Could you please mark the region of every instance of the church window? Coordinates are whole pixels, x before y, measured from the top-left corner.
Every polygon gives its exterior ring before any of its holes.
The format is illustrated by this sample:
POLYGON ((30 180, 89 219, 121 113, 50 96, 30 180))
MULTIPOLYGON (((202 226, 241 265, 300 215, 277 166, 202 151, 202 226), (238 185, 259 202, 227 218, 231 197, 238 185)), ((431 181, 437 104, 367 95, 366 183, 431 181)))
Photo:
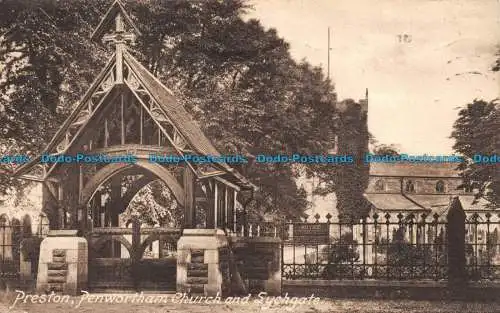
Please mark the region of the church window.
POLYGON ((375 182, 375 186, 374 186, 376 191, 385 191, 385 185, 384 181, 380 179, 375 182))
POLYGON ((441 180, 439 180, 436 184, 436 185, 435 189, 437 193, 444 193, 445 191, 445 183, 441 180))
POLYGON ((406 182, 405 191, 410 193, 414 193, 415 191, 415 186, 413 181, 411 180, 410 180, 406 182))

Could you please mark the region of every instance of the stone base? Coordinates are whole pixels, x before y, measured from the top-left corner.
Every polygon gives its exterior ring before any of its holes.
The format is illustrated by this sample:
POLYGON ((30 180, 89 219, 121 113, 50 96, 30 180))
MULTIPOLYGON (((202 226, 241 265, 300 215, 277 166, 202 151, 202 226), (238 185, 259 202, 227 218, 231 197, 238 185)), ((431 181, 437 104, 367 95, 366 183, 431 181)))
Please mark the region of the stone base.
POLYGON ((208 229, 185 229, 177 244, 177 292, 195 294, 202 294, 206 296, 213 296, 222 295, 230 284, 229 279, 229 269, 227 256, 228 246, 227 238, 222 230, 208 229))
POLYGON ((271 296, 277 296, 281 295, 282 276, 281 269, 281 239, 269 237, 238 237, 231 238, 232 242, 233 251, 235 258, 239 264, 239 269, 245 273, 245 283, 251 293, 258 293, 264 291, 271 296))
POLYGON ((41 242, 36 289, 38 293, 55 292, 71 295, 77 295, 81 293, 81 290, 86 290, 88 278, 88 244, 85 238, 66 236, 58 236, 55 233, 52 238, 50 235, 41 242))

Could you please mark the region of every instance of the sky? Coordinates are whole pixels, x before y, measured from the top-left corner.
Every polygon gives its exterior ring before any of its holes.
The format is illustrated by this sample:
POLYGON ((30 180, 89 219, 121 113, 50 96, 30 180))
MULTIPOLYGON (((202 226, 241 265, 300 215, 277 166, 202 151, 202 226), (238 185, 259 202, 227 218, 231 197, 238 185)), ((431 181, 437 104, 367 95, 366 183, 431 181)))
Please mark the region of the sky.
POLYGON ((254 10, 249 13, 248 17, 259 19, 265 27, 277 29, 279 35, 291 43, 291 55, 298 60, 305 58, 312 64, 324 66, 326 74, 328 26, 331 30, 330 73, 340 99, 360 99, 364 97, 365 88, 369 88, 369 130, 380 143, 398 145, 403 153, 443 155, 452 153, 453 140, 449 138, 459 107, 475 99, 492 100, 500 96, 500 74, 489 71, 495 59, 495 52, 500 45, 500 0, 252 0, 254 10), (400 42, 398 35, 408 35, 408 40, 400 42))

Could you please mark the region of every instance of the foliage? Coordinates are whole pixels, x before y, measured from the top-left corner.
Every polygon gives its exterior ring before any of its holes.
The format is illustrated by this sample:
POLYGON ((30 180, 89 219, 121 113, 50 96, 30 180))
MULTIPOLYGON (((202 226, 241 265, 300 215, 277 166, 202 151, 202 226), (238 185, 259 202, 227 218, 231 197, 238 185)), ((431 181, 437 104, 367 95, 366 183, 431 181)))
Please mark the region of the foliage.
MULTIPOLYGON (((249 156, 259 153, 322 153, 330 146, 334 117, 334 97, 325 97, 333 92, 333 88, 320 69, 304 61, 297 63, 290 57, 288 44, 272 29, 267 30, 256 20, 243 20, 243 14, 250 8, 245 1, 170 1, 154 0, 144 2, 128 1, 126 5, 143 34, 132 51, 156 75, 175 92, 222 153, 243 154, 249 156)), ((110 3, 102 0, 55 1, 51 0, 29 1, 6 0, 0 3, 0 30, 2 45, 0 60, 3 64, 1 88, 2 94, 0 116, 1 131, 0 145, 20 153, 36 154, 49 140, 77 100, 89 86, 109 54, 105 48, 89 40, 89 36, 110 3)), ((305 196, 295 184, 296 173, 290 165, 262 164, 240 169, 263 191, 256 196, 255 210, 295 218, 301 215, 307 204, 305 196)), ((14 182, 1 180, 2 192, 14 182)))
MULTIPOLYGON (((4 154, 26 154, 33 156, 46 144, 66 116, 72 105, 85 90, 103 63, 103 49, 85 40, 94 25, 99 21, 98 17, 106 1, 99 0, 63 1, 42 0, 38 1, 29 1, 5 0, 0 3, 0 118, 0 148, 4 154)), ((12 167, 2 163, 0 170, 0 195, 17 188, 18 192, 27 185, 10 178, 8 174, 12 172, 12 167)))
MULTIPOLYGON (((275 30, 265 30, 257 20, 244 21, 241 16, 249 7, 242 1, 221 2, 150 1, 142 3, 130 2, 129 7, 144 34, 134 51, 162 81, 173 88, 221 152, 250 155, 258 153, 322 153, 330 147, 335 117, 333 106, 335 98, 330 82, 324 78, 321 68, 313 67, 304 61, 297 64, 290 56, 288 43, 278 37, 275 30)), ((7 122, 1 140, 14 140, 20 151, 32 154, 40 150, 66 115, 76 95, 81 95, 103 62, 105 50, 88 41, 88 35, 104 11, 106 1, 80 1, 42 1, 34 3, 6 1, 1 4, 5 12, 11 13, 1 26, 7 49, 1 52, 6 64, 1 73, 7 78, 3 86, 5 91, 12 90, 2 104, 3 110, 1 117, 7 122), (19 108, 29 105, 28 116, 19 108), (18 23, 26 15, 31 23, 18 23), (38 32, 37 41, 27 42, 38 32), (14 52, 15 60, 7 62, 14 52), (32 49, 24 48, 32 44, 32 49)), ((246 175, 260 187, 262 192, 256 196, 255 210, 265 213, 283 214, 294 218, 300 216, 307 205, 304 193, 295 184, 296 171, 289 165, 264 164, 251 166, 246 169, 246 175)), ((10 182, 1 185, 11 186, 10 182)))
POLYGON ((436 275, 446 268, 447 256, 444 247, 444 233, 440 232, 438 236, 432 240, 433 245, 425 244, 419 244, 416 242, 410 242, 406 235, 412 236, 406 227, 403 226, 398 229, 393 231, 392 240, 388 241, 386 238, 382 238, 380 246, 377 246, 377 252, 382 253, 386 255, 386 263, 388 266, 387 270, 382 270, 381 275, 389 275, 392 277, 416 277, 420 276, 429 277, 430 272, 436 275))
POLYGON ((147 185, 136 194, 130 203, 127 209, 121 217, 123 219, 122 222, 126 223, 131 220, 133 216, 137 216, 140 222, 151 227, 156 225, 161 226, 180 227, 183 220, 183 212, 178 206, 172 194, 165 184, 161 180, 156 180, 147 185))
MULTIPOLYGON (((475 249, 475 239, 466 243, 465 249, 466 253, 467 271, 470 279, 475 281, 483 279, 491 279, 495 277, 498 271, 495 267, 496 262, 495 259, 498 253, 498 229, 496 228, 492 233, 485 230, 475 229, 471 231, 476 232, 475 237, 486 236, 486 243, 483 247, 480 243, 475 249)), ((479 237, 477 241, 482 242, 479 237)))
POLYGON ((345 233, 331 245, 322 250, 322 254, 327 256, 328 265, 324 269, 322 274, 325 279, 332 279, 340 277, 344 277, 352 272, 352 264, 358 263, 360 256, 357 247, 358 243, 353 237, 352 233, 345 233))
POLYGON ((499 49, 496 54, 497 58, 492 68, 492 71, 496 72, 500 71, 500 49, 499 49))
POLYGON ((378 144, 373 147, 373 154, 380 155, 385 155, 398 156, 400 153, 399 149, 396 145, 392 144, 389 145, 385 144, 378 144))
MULTIPOLYGON (((330 145, 332 122, 334 118, 333 99, 324 96, 333 92, 330 82, 325 79, 321 68, 313 67, 306 62, 297 63, 289 56, 289 44, 279 37, 274 29, 265 30, 257 20, 245 21, 240 17, 248 8, 243 1, 188 3, 160 3, 156 11, 151 13, 144 7, 138 6, 136 15, 153 14, 147 21, 156 21, 142 26, 148 34, 140 44, 147 48, 140 51, 155 51, 154 54, 143 55, 143 59, 158 76, 175 88, 186 106, 200 122, 206 134, 222 152, 245 155, 251 158, 257 154, 322 153, 330 145), (168 42, 168 49, 161 42, 168 42), (170 12, 181 12, 175 16, 170 12), (186 9, 186 17, 181 16, 186 9), (218 19, 208 18, 216 15, 218 19)), ((250 180, 260 188, 253 201, 250 210, 260 216, 270 214, 294 219, 300 217, 307 204, 305 194, 296 186, 294 169, 288 164, 266 164, 252 164, 245 168, 240 168, 250 180)))
POLYGON ((340 215, 346 221, 352 220, 356 221, 364 217, 368 213, 369 205, 363 194, 368 185, 369 169, 369 164, 364 164, 364 155, 368 152, 369 134, 367 127, 367 113, 363 111, 361 105, 352 100, 346 100, 341 103, 345 109, 338 113, 337 127, 338 141, 337 154, 342 155, 352 155, 354 158, 354 163, 348 164, 331 165, 331 164, 313 167, 317 174, 324 183, 315 192, 322 195, 335 192, 337 200, 337 209, 340 215))
POLYGON ((460 110, 458 119, 454 123, 453 130, 451 137, 456 140, 453 149, 464 157, 464 161, 459 165, 459 169, 464 180, 464 187, 466 186, 479 189, 476 195, 477 199, 482 197, 488 200, 493 208, 497 208, 500 203, 500 175, 497 163, 480 163, 474 162, 474 156, 477 155, 489 156, 497 154, 500 142, 500 135, 497 133, 500 128, 500 103, 496 100, 488 102, 483 100, 476 99, 460 110))

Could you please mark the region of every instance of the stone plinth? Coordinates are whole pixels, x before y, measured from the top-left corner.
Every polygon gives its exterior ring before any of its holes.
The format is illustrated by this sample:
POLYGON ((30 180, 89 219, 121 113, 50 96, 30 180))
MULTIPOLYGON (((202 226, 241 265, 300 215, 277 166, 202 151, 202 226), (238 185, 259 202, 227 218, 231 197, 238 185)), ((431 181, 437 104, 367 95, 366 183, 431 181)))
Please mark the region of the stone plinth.
POLYGON ((235 237, 231 238, 233 250, 239 271, 250 292, 257 293, 264 291, 273 296, 277 296, 281 295, 281 239, 269 237, 235 237))
POLYGON ((40 254, 40 247, 42 239, 35 237, 24 238, 20 243, 20 280, 23 286, 28 286, 35 282, 36 277, 35 277, 38 264, 36 263, 40 254))
POLYGON ((70 231, 57 231, 50 232, 48 237, 43 240, 41 244, 36 288, 38 293, 52 292, 50 291, 71 295, 78 295, 82 290, 86 290, 88 278, 88 245, 86 239, 81 237, 76 237, 76 232, 70 231))
POLYGON ((229 284, 229 271, 227 255, 228 251, 228 242, 223 230, 207 229, 185 229, 182 236, 179 240, 177 246, 177 292, 196 294, 202 294, 206 296, 211 296, 222 295, 229 284))

